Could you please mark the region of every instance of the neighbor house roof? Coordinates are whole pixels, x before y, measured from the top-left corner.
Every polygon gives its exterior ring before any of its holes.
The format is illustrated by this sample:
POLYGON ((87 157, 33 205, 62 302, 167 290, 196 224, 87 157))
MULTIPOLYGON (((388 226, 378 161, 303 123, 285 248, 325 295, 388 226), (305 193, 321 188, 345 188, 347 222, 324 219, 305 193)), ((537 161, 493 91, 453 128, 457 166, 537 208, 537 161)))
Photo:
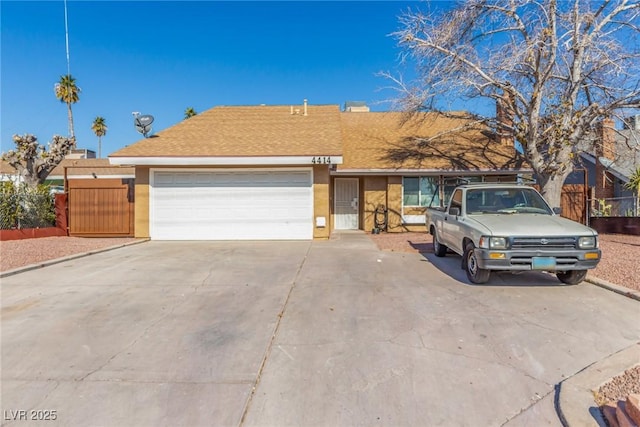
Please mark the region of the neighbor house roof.
POLYGON ((339 105, 315 105, 299 106, 222 106, 213 108, 183 121, 152 136, 141 140, 110 155, 112 163, 122 163, 130 159, 135 164, 143 164, 142 158, 157 158, 159 162, 164 158, 196 158, 206 163, 206 158, 244 157, 255 158, 261 157, 306 156, 340 156, 342 152, 339 105))
POLYGON ((409 117, 399 112, 368 112, 366 113, 342 113, 341 118, 343 132, 344 150, 343 163, 337 167, 337 172, 362 171, 368 170, 375 171, 458 171, 462 170, 477 171, 496 171, 519 170, 523 169, 523 162, 512 144, 502 144, 495 140, 491 131, 485 128, 468 128, 470 121, 462 118, 450 117, 435 113, 420 113, 409 117), (451 133, 446 131, 457 130, 451 133))
MULTIPOLYGON (((615 131, 615 151, 611 160, 604 157, 600 157, 600 161, 606 168, 624 182, 628 182, 630 177, 640 165, 640 130, 634 129, 622 129, 615 131)), ((595 147, 598 141, 598 134, 592 133, 583 139, 578 146, 580 153, 580 158, 592 164, 596 164, 595 147)))
POLYGON ((65 167, 67 170, 67 179, 88 178, 135 178, 135 168, 122 166, 112 165, 108 159, 99 159, 91 158, 89 159, 65 159, 57 166, 52 170, 47 179, 63 179, 65 167))
POLYGON ((10 163, 4 160, 0 160, 0 174, 7 175, 12 175, 16 174, 16 171, 14 167, 9 164, 10 163))
MULTIPOLYGON (((71 179, 78 178, 135 178, 135 168, 113 165, 106 159, 93 159, 63 159, 61 163, 54 168, 47 177, 46 180, 64 179, 65 167, 67 168, 67 178, 71 179)), ((18 172, 7 161, 0 161, 0 173, 4 175, 14 175, 18 172)))
POLYGON ((612 165, 620 174, 624 176, 624 181, 626 182, 640 166, 640 131, 638 130, 625 129, 620 131, 616 136, 616 157, 612 165))

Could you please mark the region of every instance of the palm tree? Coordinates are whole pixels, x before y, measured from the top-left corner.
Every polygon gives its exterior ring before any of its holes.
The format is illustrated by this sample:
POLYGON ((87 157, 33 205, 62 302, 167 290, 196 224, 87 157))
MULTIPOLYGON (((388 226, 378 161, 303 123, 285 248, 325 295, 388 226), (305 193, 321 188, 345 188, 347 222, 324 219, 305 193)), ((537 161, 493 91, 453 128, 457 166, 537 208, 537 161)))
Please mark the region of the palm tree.
POLYGON ((184 113, 184 118, 185 120, 198 114, 194 108, 192 107, 187 107, 184 113))
POLYGON ((625 185, 626 188, 633 191, 634 189, 636 192, 636 215, 640 217, 640 166, 631 174, 629 181, 625 185))
POLYGON ((102 136, 106 135, 108 128, 106 125, 106 122, 104 118, 98 115, 94 120, 91 128, 98 138, 98 158, 101 158, 101 140, 102 136))
POLYGON ((60 77, 60 81, 56 83, 54 88, 56 97, 62 102, 66 103, 68 108, 69 136, 73 141, 75 146, 75 137, 71 104, 75 103, 79 101, 79 94, 81 90, 76 84, 75 79, 69 74, 60 77))

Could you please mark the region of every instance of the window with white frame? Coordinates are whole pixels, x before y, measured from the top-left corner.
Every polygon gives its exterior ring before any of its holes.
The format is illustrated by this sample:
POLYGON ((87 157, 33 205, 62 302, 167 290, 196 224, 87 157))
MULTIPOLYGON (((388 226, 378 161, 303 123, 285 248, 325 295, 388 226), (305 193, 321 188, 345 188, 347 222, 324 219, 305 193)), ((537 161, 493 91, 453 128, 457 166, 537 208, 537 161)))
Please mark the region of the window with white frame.
POLYGON ((440 201, 437 189, 438 177, 403 177, 403 206, 408 207, 440 206, 440 201))

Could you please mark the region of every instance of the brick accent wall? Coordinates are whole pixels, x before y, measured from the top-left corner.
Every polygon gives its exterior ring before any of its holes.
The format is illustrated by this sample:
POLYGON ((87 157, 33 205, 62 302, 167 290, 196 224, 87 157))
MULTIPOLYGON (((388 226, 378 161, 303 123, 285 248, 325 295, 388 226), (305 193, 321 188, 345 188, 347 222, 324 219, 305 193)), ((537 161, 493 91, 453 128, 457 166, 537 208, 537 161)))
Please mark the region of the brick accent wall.
POLYGON ((595 153, 596 157, 595 196, 597 199, 608 198, 614 198, 614 185, 615 179, 613 175, 607 171, 606 167, 601 163, 600 158, 604 158, 611 161, 615 161, 616 151, 615 146, 616 142, 615 133, 615 122, 611 119, 607 118, 598 124, 597 129, 598 140, 596 142, 595 153))

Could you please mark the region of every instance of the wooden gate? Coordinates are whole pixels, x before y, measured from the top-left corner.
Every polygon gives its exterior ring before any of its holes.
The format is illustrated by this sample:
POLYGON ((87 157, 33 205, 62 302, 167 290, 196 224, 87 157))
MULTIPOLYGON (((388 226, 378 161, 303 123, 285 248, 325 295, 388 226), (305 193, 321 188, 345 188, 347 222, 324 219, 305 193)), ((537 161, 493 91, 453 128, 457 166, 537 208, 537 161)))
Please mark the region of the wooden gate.
POLYGON ((562 189, 561 202, 562 216, 569 219, 585 224, 586 224, 587 204, 587 196, 585 190, 585 186, 582 184, 565 184, 562 189))
POLYGON ((69 179, 67 183, 68 195, 68 210, 69 236, 117 237, 134 236, 134 179, 69 179))

